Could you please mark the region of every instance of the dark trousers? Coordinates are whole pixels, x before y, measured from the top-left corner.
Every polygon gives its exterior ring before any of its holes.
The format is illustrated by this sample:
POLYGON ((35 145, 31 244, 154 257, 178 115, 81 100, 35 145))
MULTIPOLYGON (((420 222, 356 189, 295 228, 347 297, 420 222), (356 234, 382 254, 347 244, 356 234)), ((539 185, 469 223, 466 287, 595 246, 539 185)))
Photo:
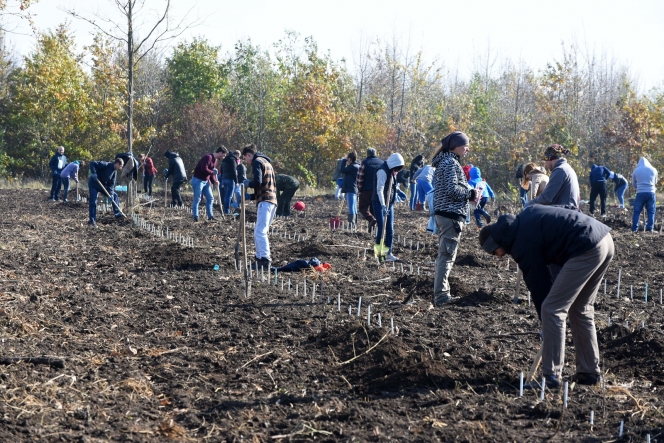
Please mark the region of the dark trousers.
POLYGON ((372 207, 372 203, 371 201, 373 193, 373 189, 359 192, 359 200, 358 211, 367 221, 372 222, 376 220, 374 216, 371 211, 372 207))
POLYGON ((474 216, 478 227, 482 227, 483 225, 480 216, 489 217, 489 215, 484 208, 488 200, 488 198, 486 197, 482 197, 478 203, 476 208, 474 211, 474 216))
POLYGON ((153 175, 145 175, 143 178, 144 192, 148 194, 151 198, 152 194, 152 189, 155 176, 153 175))
POLYGON ((276 216, 289 216, 291 213, 291 201, 299 187, 287 187, 283 189, 277 189, 277 203, 276 216))
POLYGON ((62 184, 62 180, 60 175, 60 171, 57 171, 52 173, 52 186, 50 194, 50 198, 53 199, 58 200, 59 198, 61 188, 62 184))
POLYGON ((174 181, 171 188, 172 200, 172 205, 175 206, 182 206, 183 204, 182 199, 180 193, 180 187, 186 182, 182 180, 180 181, 174 181))
MULTIPOLYGON (((92 224, 96 222, 97 205, 97 201, 98 195, 100 192, 103 196, 107 195, 101 191, 98 184, 92 182, 91 178, 88 182, 90 199, 89 200, 89 223, 92 224)), ((119 197, 113 188, 108 186, 107 191, 115 203, 119 206, 119 197)), ((120 213, 116 207, 117 206, 113 206, 113 210, 116 217, 120 216, 120 213)))
POLYGON ((606 215, 606 203, 607 191, 606 182, 597 182, 591 184, 590 203, 590 214, 593 214, 595 210, 595 202, 598 195, 600 198, 600 203, 601 215, 606 215))

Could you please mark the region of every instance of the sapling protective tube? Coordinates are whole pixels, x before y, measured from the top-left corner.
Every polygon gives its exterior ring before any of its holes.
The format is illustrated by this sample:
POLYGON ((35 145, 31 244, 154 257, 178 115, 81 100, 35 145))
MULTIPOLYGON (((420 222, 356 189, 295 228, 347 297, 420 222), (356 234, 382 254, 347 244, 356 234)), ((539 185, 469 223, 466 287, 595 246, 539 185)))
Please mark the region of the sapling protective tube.
POLYGON ((404 271, 403 267, 403 263, 400 263, 400 272, 403 273, 404 271))
POLYGON ((394 272, 395 268, 395 263, 393 260, 392 265, 392 269, 394 272))
POLYGON ((546 380, 545 376, 542 377, 541 385, 540 400, 543 401, 545 396, 546 380))
POLYGON ((663 299, 662 294, 663 296, 663 291, 664 290, 660 289, 660 304, 662 304, 663 299))
POLYGON ((421 268, 417 267, 417 275, 420 276, 420 269, 421 268))
POLYGON ((282 293, 284 289, 284 281, 282 277, 281 279, 281 289, 282 293))
POLYGON ((362 297, 359 297, 357 311, 357 317, 359 317, 360 316, 362 300, 362 297))
MULTIPOLYGON (((277 277, 278 279, 277 274, 277 270, 275 267, 274 276, 274 285, 277 286, 278 282, 277 277)), ((283 289, 283 280, 282 282, 282 291, 283 289)))
POLYGON ((590 412, 589 424, 592 425, 594 424, 594 412, 592 409, 590 412))
POLYGON ((413 271, 413 267, 411 262, 409 265, 410 267, 410 273, 412 276, 413 271))
POLYGON ((648 300, 648 283, 645 283, 645 301, 647 304, 648 300))
POLYGON ((291 290, 291 281, 289 277, 288 281, 288 285, 287 283, 288 289, 289 293, 291 290))
POLYGON ((352 315, 352 306, 350 303, 348 306, 348 315, 352 315))
POLYGON ((621 421, 620 424, 619 433, 619 437, 621 437, 623 436, 624 426, 624 421, 621 421))
POLYGON ((568 396, 569 382, 567 381, 565 381, 564 386, 564 395, 563 402, 564 408, 567 408, 568 406, 568 396))
POLYGON ((609 315, 607 322, 607 327, 610 327, 611 325, 611 318, 609 315))
POLYGON ((412 247, 413 243, 411 239, 410 241, 410 245, 409 249, 412 250, 413 248, 412 247))
POLYGON ((419 252, 419 246, 420 248, 419 244, 419 240, 417 243, 416 251, 419 252))
POLYGON ((390 323, 391 335, 394 335, 394 325, 393 318, 390 318, 390 323))
POLYGON ((299 295, 299 286, 300 285, 296 284, 296 297, 300 296, 299 295))
POLYGON ((522 397, 523 395, 524 376, 524 372, 520 372, 520 376, 519 391, 519 397, 522 397))
POLYGON ((340 293, 338 294, 337 303, 338 312, 340 312, 340 293))
POLYGON ((378 326, 380 328, 382 328, 381 314, 379 312, 377 316, 378 326))
POLYGON ((633 285, 630 285, 630 300, 634 299, 633 298, 633 285))
POLYGON ((616 297, 620 298, 620 278, 622 275, 622 268, 621 268, 619 269, 618 270, 618 295, 617 293, 616 297))
POLYGON ((313 283, 312 288, 312 304, 315 300, 315 295, 316 285, 317 284, 313 283))
POLYGON ((642 323, 641 329, 642 327, 642 329, 645 328, 645 324, 643 320, 642 323))
POLYGON ((604 279, 604 295, 606 295, 607 281, 608 280, 604 279))
POLYGON ((303 294, 305 298, 307 296, 307 292, 306 277, 303 282, 303 292, 304 290, 303 294))

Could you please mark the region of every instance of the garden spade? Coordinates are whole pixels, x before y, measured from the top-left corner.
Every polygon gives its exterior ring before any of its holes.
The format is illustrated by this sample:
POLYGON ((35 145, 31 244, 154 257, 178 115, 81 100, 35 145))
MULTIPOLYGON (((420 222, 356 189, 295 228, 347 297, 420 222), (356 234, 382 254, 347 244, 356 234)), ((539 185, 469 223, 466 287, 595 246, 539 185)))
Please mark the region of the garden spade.
POLYGON ((236 266, 239 268, 240 261, 239 260, 240 253, 239 249, 244 225, 244 184, 240 185, 241 193, 240 212, 238 229, 237 238, 234 251, 235 255, 236 266))
POLYGON ((532 379, 534 375, 537 370, 542 359, 542 355, 543 345, 540 345, 540 347, 531 366, 530 370, 526 379, 525 382, 530 382, 532 379))
POLYGON ((122 216, 126 218, 126 216, 115 201, 110 195, 106 189, 101 182, 97 179, 96 180, 104 194, 108 197, 112 204, 118 211, 122 216))
MULTIPOLYGON (((384 242, 385 242, 387 219, 387 214, 384 214, 383 223, 383 229, 381 235, 381 239, 380 243, 374 246, 375 257, 382 263, 384 262, 390 248, 385 246, 384 242)), ((390 203, 392 195, 392 188, 393 176, 390 171, 387 183, 388 191, 386 203, 386 207, 389 208, 390 203)))

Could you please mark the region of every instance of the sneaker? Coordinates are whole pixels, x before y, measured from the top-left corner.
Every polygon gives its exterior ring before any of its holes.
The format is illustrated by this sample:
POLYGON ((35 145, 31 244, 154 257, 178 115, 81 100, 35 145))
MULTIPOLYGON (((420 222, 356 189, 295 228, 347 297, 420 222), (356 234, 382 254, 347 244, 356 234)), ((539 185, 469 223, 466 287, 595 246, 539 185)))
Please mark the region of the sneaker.
POLYGON ((68 199, 64 199, 63 202, 64 203, 69 203, 69 200, 68 199))
MULTIPOLYGON (((556 389, 560 387, 560 382, 557 376, 553 375, 549 375, 545 376, 544 375, 546 388, 551 389, 556 389)), ((534 380, 530 382, 524 384, 524 389, 541 390, 541 379, 539 380, 534 380)))
POLYGON ((388 254, 385 259, 386 262, 394 262, 399 261, 399 259, 391 254, 388 254))
POLYGON ((602 214, 601 217, 602 218, 606 218, 606 214, 602 214))
POLYGON ((599 384, 601 380, 601 375, 594 373, 577 373, 572 377, 572 381, 578 384, 594 386, 599 384))
POLYGON ((488 225, 489 224, 491 223, 491 216, 488 214, 486 214, 482 216, 485 218, 485 219, 488 225))
POLYGON ((90 221, 89 224, 90 227, 97 227, 97 225, 95 221, 90 221))
POLYGON ((446 304, 450 303, 459 299, 459 297, 456 297, 448 295, 449 296, 444 296, 436 298, 434 301, 434 306, 439 307, 444 306, 442 305, 446 304))
POLYGON ((48 199, 48 201, 56 201, 56 199, 51 197, 51 198, 48 199))

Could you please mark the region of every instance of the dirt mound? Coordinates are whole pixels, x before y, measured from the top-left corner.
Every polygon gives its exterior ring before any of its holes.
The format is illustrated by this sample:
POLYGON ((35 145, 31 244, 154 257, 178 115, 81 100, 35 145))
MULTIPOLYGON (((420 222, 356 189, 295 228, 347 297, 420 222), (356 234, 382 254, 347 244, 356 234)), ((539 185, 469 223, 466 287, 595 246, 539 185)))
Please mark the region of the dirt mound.
POLYGON ((659 332, 644 328, 640 328, 631 332, 621 325, 614 325, 604 329, 598 335, 599 346, 603 352, 604 360, 611 363, 613 372, 629 376, 650 378, 662 372, 661 354, 664 349, 664 336, 659 332))
POLYGON ((391 393, 436 388, 446 389, 454 387, 454 380, 448 375, 448 371, 440 361, 432 360, 428 353, 409 348, 398 336, 384 335, 389 332, 386 328, 380 329, 365 329, 358 322, 333 330, 324 330, 317 338, 317 346, 331 349, 340 363, 358 357, 349 363, 337 366, 339 373, 344 375, 355 388, 365 394, 379 394, 386 395, 391 393))
POLYGON ((491 265, 486 261, 473 255, 458 255, 455 261, 455 265, 459 266, 482 267, 488 267, 491 265))

